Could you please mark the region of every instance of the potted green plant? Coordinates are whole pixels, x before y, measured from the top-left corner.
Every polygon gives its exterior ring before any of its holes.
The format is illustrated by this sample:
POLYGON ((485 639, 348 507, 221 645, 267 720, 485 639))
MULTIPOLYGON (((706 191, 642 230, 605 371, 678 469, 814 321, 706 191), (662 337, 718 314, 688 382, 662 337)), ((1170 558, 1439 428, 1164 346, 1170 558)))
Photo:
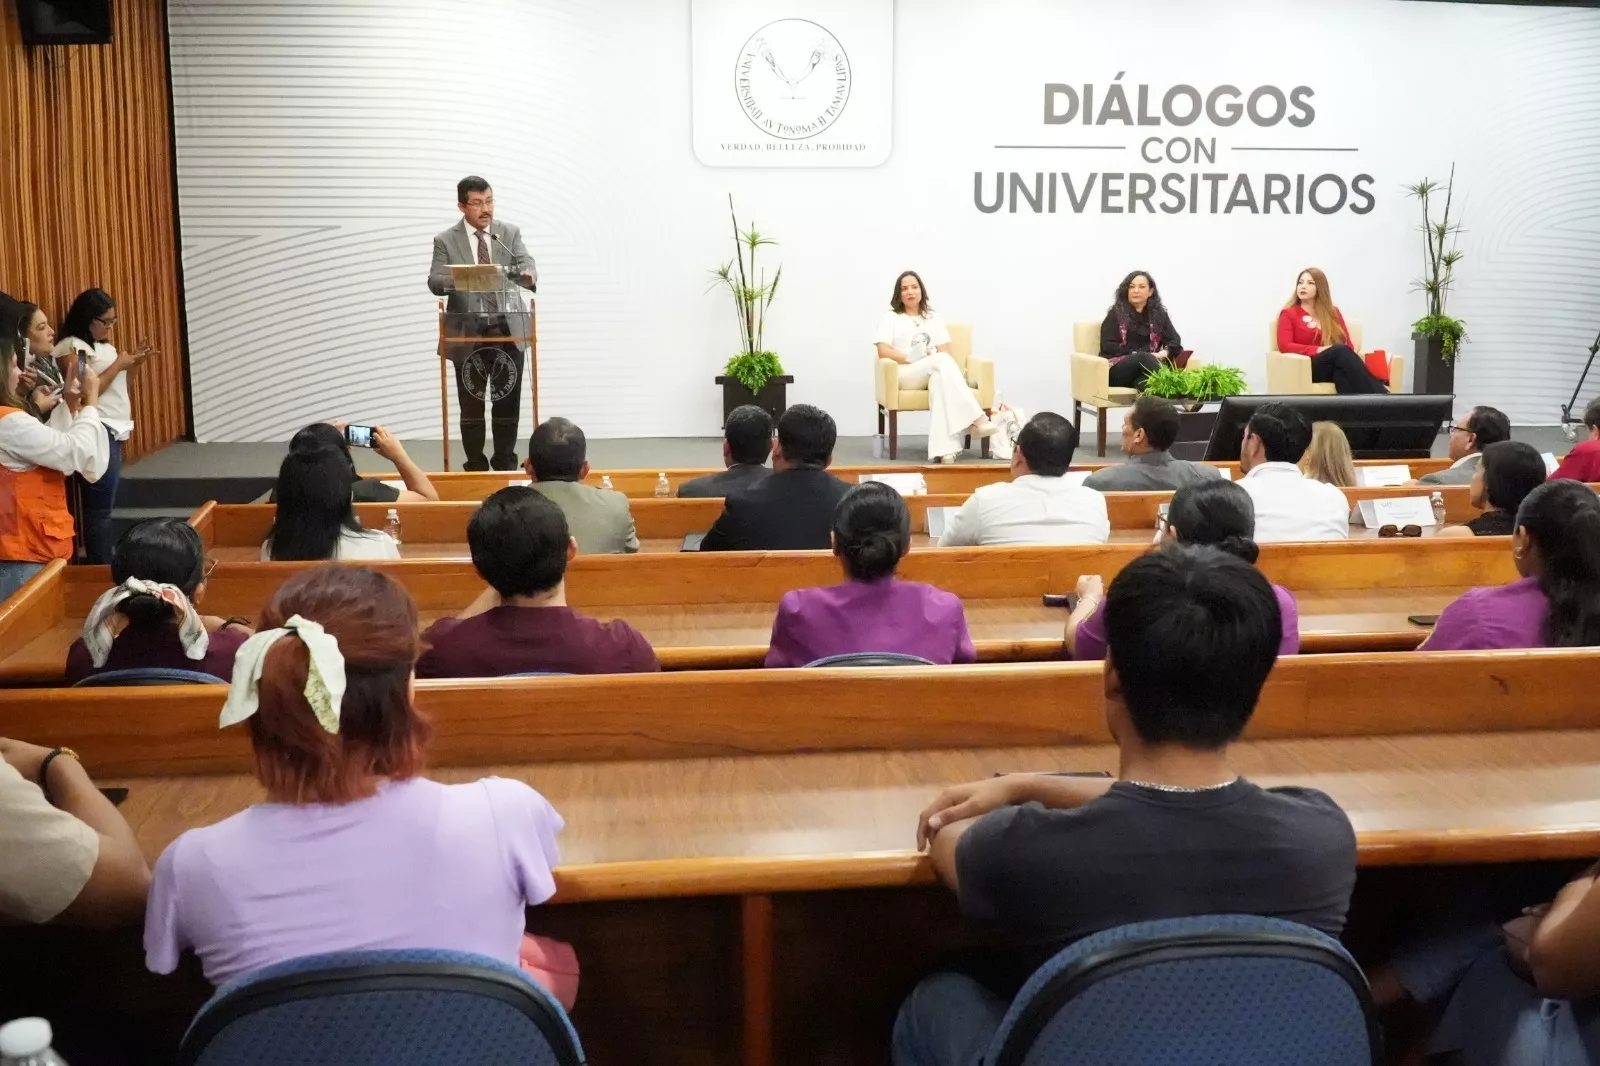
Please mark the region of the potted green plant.
POLYGON ((1216 401, 1228 396, 1242 394, 1248 387, 1243 372, 1237 369, 1208 363, 1198 367, 1180 368, 1170 364, 1163 364, 1148 376, 1143 390, 1148 394, 1170 399, 1188 411, 1197 410, 1202 403, 1216 401))
POLYGON ((756 404, 769 412, 775 419, 786 409, 786 386, 794 380, 786 374, 778 356, 764 348, 764 326, 767 313, 781 280, 782 266, 777 267, 769 284, 764 270, 757 272, 757 252, 760 247, 777 245, 776 241, 758 231, 753 223, 748 228, 740 229, 730 193, 729 204, 737 256, 711 272, 714 279, 710 289, 725 288, 733 298, 740 333, 741 351, 729 359, 715 382, 723 387, 724 422, 733 409, 744 404, 756 404))
POLYGON ((1447 297, 1453 285, 1453 270, 1465 255, 1456 247, 1461 223, 1451 221, 1454 167, 1452 163, 1448 181, 1442 185, 1426 178, 1405 188, 1420 203, 1423 219, 1420 230, 1424 237, 1424 274, 1413 283, 1414 290, 1425 293, 1427 313, 1412 324, 1416 364, 1415 392, 1427 394, 1453 394, 1454 365, 1466 336, 1466 323, 1445 313, 1447 297), (1437 220, 1430 215, 1431 203, 1442 190, 1444 198, 1443 213, 1437 220))

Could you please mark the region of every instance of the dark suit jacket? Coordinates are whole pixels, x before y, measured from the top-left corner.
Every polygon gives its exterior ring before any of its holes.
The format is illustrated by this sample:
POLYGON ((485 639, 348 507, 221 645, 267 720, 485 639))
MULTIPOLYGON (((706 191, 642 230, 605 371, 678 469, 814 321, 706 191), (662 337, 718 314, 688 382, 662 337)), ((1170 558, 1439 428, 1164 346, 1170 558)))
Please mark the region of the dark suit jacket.
POLYGON ((700 477, 681 483, 676 495, 681 498, 699 498, 724 497, 769 475, 773 471, 763 464, 741 463, 714 474, 700 477))
POLYGON ((852 486, 819 468, 797 468, 775 472, 727 496, 723 511, 700 545, 700 551, 739 550, 795 550, 828 549, 831 545, 832 519, 835 507, 852 486))

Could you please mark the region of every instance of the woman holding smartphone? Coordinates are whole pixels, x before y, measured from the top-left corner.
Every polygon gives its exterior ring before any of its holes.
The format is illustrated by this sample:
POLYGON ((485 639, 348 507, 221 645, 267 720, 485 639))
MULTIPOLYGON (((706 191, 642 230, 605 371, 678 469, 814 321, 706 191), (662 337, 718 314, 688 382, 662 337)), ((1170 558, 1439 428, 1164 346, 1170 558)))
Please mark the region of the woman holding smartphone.
MULTIPOLYGON (((108 338, 118 319, 115 303, 105 291, 97 288, 85 291, 75 299, 60 330, 60 336, 53 353, 67 382, 76 379, 80 367, 88 366, 100 380, 100 411, 110 442, 110 458, 105 473, 98 481, 81 483, 83 507, 82 520, 86 560, 90 564, 108 564, 112 548, 111 517, 120 481, 123 444, 134 428, 127 388, 127 376, 156 352, 145 344, 132 353, 119 353, 108 338)), ((60 406, 51 415, 51 426, 64 431, 71 422, 60 406)))
POLYGON ((17 361, 22 371, 19 393, 30 411, 46 419, 61 401, 64 384, 58 364, 52 355, 57 337, 44 311, 31 302, 21 302, 15 306, 15 317, 11 327, 15 336, 17 361), (45 391, 39 392, 41 385, 45 391))

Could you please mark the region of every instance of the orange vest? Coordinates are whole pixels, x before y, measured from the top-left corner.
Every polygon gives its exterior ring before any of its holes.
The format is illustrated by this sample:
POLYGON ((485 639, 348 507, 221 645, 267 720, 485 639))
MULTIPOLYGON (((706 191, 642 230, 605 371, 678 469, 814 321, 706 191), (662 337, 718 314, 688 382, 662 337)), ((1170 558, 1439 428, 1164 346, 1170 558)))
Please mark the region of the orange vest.
MULTIPOLYGON (((39 465, 19 474, 0 463, 0 560, 41 562, 72 557, 74 526, 67 504, 65 474, 39 465)), ((0 406, 0 419, 20 411, 16 408, 0 406)))

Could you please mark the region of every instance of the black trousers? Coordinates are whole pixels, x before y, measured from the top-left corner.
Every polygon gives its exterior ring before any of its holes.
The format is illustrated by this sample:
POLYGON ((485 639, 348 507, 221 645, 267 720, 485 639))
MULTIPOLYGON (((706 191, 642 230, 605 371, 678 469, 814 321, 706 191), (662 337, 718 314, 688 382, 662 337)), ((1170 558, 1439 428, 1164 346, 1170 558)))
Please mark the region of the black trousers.
POLYGON ((482 345, 461 353, 455 361, 461 439, 465 455, 464 470, 513 470, 517 468, 518 429, 523 369, 522 351, 514 344, 509 342, 498 345, 482 345), (493 459, 486 459, 484 454, 486 431, 490 426, 493 434, 493 459), (486 407, 490 417, 488 428, 485 419, 486 407))
POLYGON ((1146 377, 1161 365, 1161 360, 1157 354, 1148 352, 1136 352, 1125 357, 1109 368, 1109 386, 1119 388, 1132 387, 1142 389, 1146 377))
POLYGON ((1363 359, 1347 345, 1342 344, 1333 346, 1311 357, 1313 382, 1335 384, 1337 394, 1375 394, 1389 391, 1382 382, 1368 370, 1363 359))

